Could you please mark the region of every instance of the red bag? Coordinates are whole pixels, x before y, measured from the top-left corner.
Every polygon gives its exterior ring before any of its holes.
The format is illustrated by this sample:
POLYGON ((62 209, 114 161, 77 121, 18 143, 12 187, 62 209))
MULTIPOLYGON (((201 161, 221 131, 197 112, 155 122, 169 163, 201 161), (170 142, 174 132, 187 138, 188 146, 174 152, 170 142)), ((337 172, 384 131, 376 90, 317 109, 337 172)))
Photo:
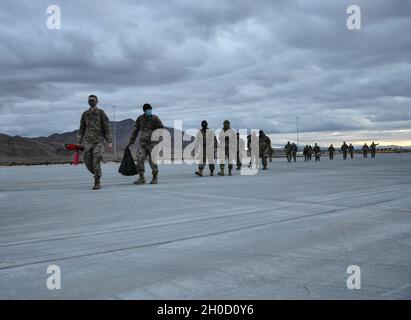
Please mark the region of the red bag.
POLYGON ((84 151, 84 146, 73 144, 65 144, 65 146, 66 150, 71 151, 84 151))
POLYGON ((74 154, 73 161, 73 165, 78 165, 79 163, 79 153, 77 150, 74 154))

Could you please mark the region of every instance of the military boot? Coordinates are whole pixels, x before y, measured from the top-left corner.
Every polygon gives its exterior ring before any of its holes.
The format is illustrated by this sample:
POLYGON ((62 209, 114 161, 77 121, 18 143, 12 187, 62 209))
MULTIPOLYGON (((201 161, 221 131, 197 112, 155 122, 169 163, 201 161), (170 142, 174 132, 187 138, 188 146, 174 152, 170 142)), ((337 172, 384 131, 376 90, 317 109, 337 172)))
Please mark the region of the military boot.
POLYGON ((201 177, 203 176, 203 171, 204 170, 200 169, 199 170, 195 172, 195 174, 201 177))
POLYGON ((133 183, 137 185, 141 184, 145 184, 146 182, 144 174, 139 174, 139 176, 138 180, 137 180, 133 183))
POLYGON ((220 176, 224 176, 224 170, 223 169, 219 171, 221 172, 218 172, 219 177, 220 176))
POLYGON ((157 178, 157 174, 153 174, 153 177, 150 183, 151 184, 157 184, 158 182, 157 178))
POLYGON ((232 170, 233 169, 229 168, 228 175, 231 176, 232 176, 232 170))
POLYGON ((210 172, 210 176, 214 176, 214 170, 211 170, 210 172))
POLYGON ((94 185, 92 189, 95 190, 99 190, 101 189, 100 178, 101 177, 97 177, 96 176, 94 185))

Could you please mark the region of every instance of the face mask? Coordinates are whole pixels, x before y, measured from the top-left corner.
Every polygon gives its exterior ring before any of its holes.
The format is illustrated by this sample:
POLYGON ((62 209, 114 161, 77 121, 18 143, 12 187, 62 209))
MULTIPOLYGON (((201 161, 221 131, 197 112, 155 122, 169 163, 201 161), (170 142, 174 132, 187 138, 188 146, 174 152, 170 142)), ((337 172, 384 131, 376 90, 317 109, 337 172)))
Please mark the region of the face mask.
POLYGON ((153 110, 149 109, 145 111, 145 113, 147 116, 151 116, 152 115, 152 111, 153 110))
POLYGON ((90 107, 95 107, 97 105, 97 101, 92 99, 87 101, 89 102, 88 103, 90 107))

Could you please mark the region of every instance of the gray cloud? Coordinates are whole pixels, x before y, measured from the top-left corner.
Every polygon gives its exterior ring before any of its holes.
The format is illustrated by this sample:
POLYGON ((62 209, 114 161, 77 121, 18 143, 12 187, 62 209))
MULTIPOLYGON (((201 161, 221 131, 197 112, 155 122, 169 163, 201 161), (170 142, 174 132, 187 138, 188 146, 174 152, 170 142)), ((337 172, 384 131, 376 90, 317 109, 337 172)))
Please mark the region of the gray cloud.
MULTIPOLYGON (((77 129, 80 113, 85 109, 88 94, 95 93, 100 97, 101 106, 111 114, 110 106, 118 105, 118 119, 138 116, 142 103, 149 102, 156 107, 155 112, 167 123, 183 119, 185 127, 197 127, 203 118, 213 127, 220 127, 224 119, 229 119, 235 128, 261 128, 277 134, 295 131, 295 117, 299 116, 302 131, 333 131, 356 130, 362 132, 406 129, 411 127, 411 86, 409 80, 411 73, 409 27, 411 23, 411 1, 357 0, 362 10, 362 31, 349 31, 346 27, 346 8, 352 1, 327 2, 323 1, 219 1, 195 2, 186 0, 174 1, 52 1, 62 9, 62 30, 50 31, 46 27, 48 1, 19 1, 3 0, 0 5, 0 132, 32 136, 77 129)), ((410 140, 409 131, 394 131, 404 134, 404 140, 410 140)))

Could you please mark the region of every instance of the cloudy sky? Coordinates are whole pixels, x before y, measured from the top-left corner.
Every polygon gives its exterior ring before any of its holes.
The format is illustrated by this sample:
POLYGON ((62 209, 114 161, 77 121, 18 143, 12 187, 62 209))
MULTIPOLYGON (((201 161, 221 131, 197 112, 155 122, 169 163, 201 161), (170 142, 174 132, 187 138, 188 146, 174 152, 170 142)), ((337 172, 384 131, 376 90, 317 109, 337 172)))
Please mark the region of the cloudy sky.
POLYGON ((87 108, 87 95, 97 93, 102 107, 112 119, 112 105, 118 106, 117 119, 136 118, 141 111, 142 103, 149 102, 155 107, 154 112, 169 126, 175 120, 183 120, 185 128, 198 127, 201 120, 207 119, 211 128, 220 128, 224 119, 229 119, 234 128, 261 128, 268 132, 293 137, 298 115, 301 133, 316 132, 325 135, 339 133, 361 140, 361 135, 386 141, 411 144, 411 0, 292 1, 208 0, 157 1, 153 0, 84 1, 0 0, 0 132, 12 135, 37 136, 77 129, 81 112, 87 108), (346 9, 351 3, 361 7, 361 30, 348 30, 346 9), (48 30, 46 8, 53 3, 61 8, 61 30, 48 30))

